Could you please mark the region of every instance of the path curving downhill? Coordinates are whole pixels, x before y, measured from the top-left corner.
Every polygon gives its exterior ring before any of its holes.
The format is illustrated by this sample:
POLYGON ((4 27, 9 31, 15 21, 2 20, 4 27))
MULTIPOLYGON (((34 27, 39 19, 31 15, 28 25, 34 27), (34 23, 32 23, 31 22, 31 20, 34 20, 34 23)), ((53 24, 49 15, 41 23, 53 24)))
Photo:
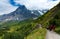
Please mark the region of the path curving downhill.
POLYGON ((46 39, 60 39, 60 35, 59 35, 52 31, 47 30, 46 39))

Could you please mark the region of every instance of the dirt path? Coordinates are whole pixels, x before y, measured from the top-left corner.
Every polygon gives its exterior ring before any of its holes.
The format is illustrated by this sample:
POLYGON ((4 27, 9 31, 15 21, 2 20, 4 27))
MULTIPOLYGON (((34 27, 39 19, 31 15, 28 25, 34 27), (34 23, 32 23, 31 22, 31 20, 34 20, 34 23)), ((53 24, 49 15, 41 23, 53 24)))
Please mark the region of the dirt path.
POLYGON ((60 35, 59 35, 52 31, 48 31, 47 29, 47 32, 46 39, 60 39, 60 35))

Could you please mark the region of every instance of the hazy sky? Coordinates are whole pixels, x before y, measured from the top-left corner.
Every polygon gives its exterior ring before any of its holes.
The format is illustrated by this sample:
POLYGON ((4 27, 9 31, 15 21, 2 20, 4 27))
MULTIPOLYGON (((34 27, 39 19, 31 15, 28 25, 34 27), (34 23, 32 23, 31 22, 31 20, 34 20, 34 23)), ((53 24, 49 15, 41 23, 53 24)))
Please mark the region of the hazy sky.
POLYGON ((19 6, 24 5, 26 6, 26 8, 31 10, 34 9, 34 10, 37 9, 50 9, 60 2, 60 0, 0 0, 0 15, 5 14, 7 14, 16 10, 19 6))

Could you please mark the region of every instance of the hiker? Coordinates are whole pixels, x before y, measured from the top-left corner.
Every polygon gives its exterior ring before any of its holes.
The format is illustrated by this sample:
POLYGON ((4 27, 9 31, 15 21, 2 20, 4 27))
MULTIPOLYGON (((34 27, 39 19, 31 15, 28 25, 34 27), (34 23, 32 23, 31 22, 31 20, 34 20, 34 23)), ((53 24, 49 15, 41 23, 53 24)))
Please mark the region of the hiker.
POLYGON ((49 26, 49 30, 52 31, 50 30, 55 30, 55 25, 53 24, 49 26))
POLYGON ((56 24, 56 22, 54 20, 51 24, 50 22, 50 26, 46 29, 49 29, 51 32, 51 30, 55 30, 56 24))

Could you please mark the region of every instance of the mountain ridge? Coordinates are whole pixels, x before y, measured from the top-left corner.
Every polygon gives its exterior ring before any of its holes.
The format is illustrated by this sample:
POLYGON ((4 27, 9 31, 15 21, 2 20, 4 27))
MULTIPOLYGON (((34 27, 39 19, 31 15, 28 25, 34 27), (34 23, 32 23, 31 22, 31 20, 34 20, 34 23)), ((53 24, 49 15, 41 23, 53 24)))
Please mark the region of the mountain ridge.
POLYGON ((0 16, 0 21, 4 21, 13 20, 23 20, 31 18, 36 18, 41 15, 40 12, 43 14, 44 11, 48 11, 46 10, 42 11, 44 10, 40 11, 42 10, 29 10, 23 5, 19 7, 14 11, 12 12, 11 13, 0 16))

